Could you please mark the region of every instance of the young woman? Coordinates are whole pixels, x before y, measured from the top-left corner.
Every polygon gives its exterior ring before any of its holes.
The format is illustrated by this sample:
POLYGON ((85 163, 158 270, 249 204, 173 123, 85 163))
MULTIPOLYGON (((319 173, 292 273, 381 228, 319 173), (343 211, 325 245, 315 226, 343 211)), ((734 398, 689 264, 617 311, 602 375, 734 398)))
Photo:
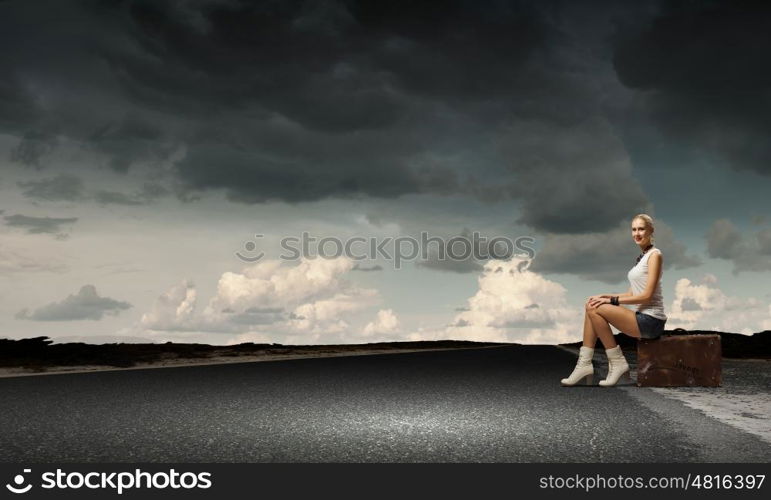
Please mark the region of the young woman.
POLYGON ((666 320, 661 289, 662 263, 661 251, 653 245, 654 224, 652 218, 646 214, 638 214, 633 218, 631 227, 633 240, 639 245, 642 252, 635 265, 627 274, 631 286, 628 292, 620 294, 604 294, 590 297, 585 304, 585 315, 583 335, 583 344, 580 349, 578 363, 569 377, 561 380, 562 386, 573 386, 583 379, 591 385, 594 373, 592 362, 596 340, 600 339, 605 348, 608 359, 609 369, 607 378, 599 382, 600 386, 606 387, 615 385, 621 376, 629 378, 629 366, 620 348, 615 341, 609 325, 634 338, 656 339, 663 333, 666 320), (621 305, 622 304, 638 304, 636 312, 621 305))

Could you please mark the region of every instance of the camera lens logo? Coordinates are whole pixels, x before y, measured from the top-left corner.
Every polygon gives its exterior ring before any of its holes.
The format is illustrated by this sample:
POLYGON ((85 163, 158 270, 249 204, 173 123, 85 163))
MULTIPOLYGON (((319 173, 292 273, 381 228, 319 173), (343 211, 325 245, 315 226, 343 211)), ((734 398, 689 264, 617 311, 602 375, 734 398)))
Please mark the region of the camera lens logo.
MULTIPOLYGON (((7 489, 13 493, 20 494, 27 493, 32 487, 31 483, 25 486, 21 486, 24 484, 26 477, 22 474, 17 474, 14 478, 13 482, 16 486, 10 484, 6 484, 7 489)), ((23 469, 23 473, 30 473, 32 469, 23 469)))
MULTIPOLYGON (((252 263, 257 261, 264 257, 264 253, 262 251, 257 255, 248 255, 253 252, 254 252, 258 245, 253 241, 247 241, 244 245, 244 250, 246 250, 247 254, 243 254, 239 252, 234 253, 239 259, 243 261, 252 263)), ((265 236, 262 234, 255 234, 255 238, 261 238, 265 236)))

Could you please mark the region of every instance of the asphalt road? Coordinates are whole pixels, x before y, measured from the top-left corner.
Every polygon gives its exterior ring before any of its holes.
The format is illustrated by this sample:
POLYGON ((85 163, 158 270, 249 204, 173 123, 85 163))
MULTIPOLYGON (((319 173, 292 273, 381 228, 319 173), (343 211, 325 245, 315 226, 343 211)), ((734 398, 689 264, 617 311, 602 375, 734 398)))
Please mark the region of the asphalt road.
POLYGON ((552 346, 510 346, 493 348, 314 359, 0 379, 0 462, 425 462, 770 462, 771 444, 648 389, 634 387, 560 387, 559 380, 571 372, 576 356, 552 346))

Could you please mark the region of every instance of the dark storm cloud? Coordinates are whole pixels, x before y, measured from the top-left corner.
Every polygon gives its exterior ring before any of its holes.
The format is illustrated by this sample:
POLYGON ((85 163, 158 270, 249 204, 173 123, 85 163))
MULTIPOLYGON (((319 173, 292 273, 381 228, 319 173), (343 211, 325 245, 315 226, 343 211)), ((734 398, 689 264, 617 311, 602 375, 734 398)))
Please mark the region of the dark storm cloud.
POLYGON ((158 115, 153 110, 134 106, 117 86, 106 64, 96 52, 98 47, 125 46, 124 32, 127 27, 106 14, 120 8, 115 4, 111 8, 105 3, 86 1, 69 4, 64 17, 55 2, 40 2, 34 5, 27 2, 11 1, 0 4, 0 43, 13 49, 0 52, 0 61, 8 75, 0 86, 0 131, 17 136, 20 142, 11 152, 10 159, 19 163, 41 168, 46 166, 43 157, 52 151, 62 139, 76 141, 85 148, 103 153, 109 157, 108 163, 118 171, 125 170, 131 162, 164 159, 173 146, 160 131, 152 129, 153 120, 161 120, 165 129, 174 121, 158 115))
POLYGON ((17 78, 10 77, 6 76, 0 80, 0 126, 0 130, 7 132, 18 132, 20 128, 33 123, 40 118, 39 114, 40 112, 35 104, 33 95, 21 83, 17 78))
MULTIPOLYGON (((366 146, 370 141, 363 139, 355 141, 343 139, 336 145, 333 140, 319 137, 307 137, 308 142, 317 144, 322 149, 333 150, 338 154, 328 158, 313 158, 314 153, 308 151, 309 143, 299 144, 297 150, 287 150, 282 156, 266 155, 264 151, 239 149, 223 144, 198 145, 191 148, 184 160, 178 162, 178 172, 190 188, 201 189, 224 188, 230 200, 251 203, 278 200, 294 202, 317 200, 333 196, 348 197, 363 193, 391 199, 407 192, 445 192, 457 190, 454 176, 450 172, 446 176, 438 175, 434 170, 421 168, 411 169, 398 163, 392 165, 387 158, 373 156, 366 146), (336 163, 343 158, 347 163, 336 163), (326 140, 327 146, 318 143, 326 140)), ((283 135, 282 140, 292 138, 283 135)))
MULTIPOLYGON (((575 8, 560 2, 373 2, 91 1, 70 5, 65 23, 54 7, 17 1, 0 4, 0 42, 15 49, 0 53, 0 60, 15 78, 0 89, 0 121, 21 139, 15 158, 24 164, 42 165, 57 136, 74 140, 106 156, 109 167, 124 173, 137 163, 152 164, 174 158, 180 198, 191 199, 210 189, 224 190, 232 201, 256 203, 274 200, 301 202, 335 197, 370 196, 392 198, 411 193, 462 194, 488 200, 522 199, 522 222, 542 231, 572 233, 613 229, 622 216, 648 204, 604 115, 612 70, 566 26, 566 11, 575 8), (583 143, 589 128, 593 141, 583 143)), ((602 15, 584 16, 598 32, 608 31, 615 3, 601 4, 602 15)), ((101 193, 102 202, 132 203, 131 197, 101 193)))
POLYGON ((93 285, 84 285, 77 294, 71 294, 61 301, 48 304, 32 311, 25 309, 16 314, 15 318, 39 321, 64 321, 87 320, 100 320, 106 315, 116 316, 120 311, 132 308, 131 304, 106 297, 100 297, 93 285))
POLYGON ((186 3, 131 2, 123 21, 131 24, 132 35, 148 57, 108 52, 109 61, 122 71, 123 82, 138 98, 159 100, 168 96, 140 90, 165 89, 205 104, 191 109, 207 112, 206 104, 241 106, 256 102, 307 127, 327 131, 349 131, 376 128, 392 123, 405 111, 399 104, 395 89, 420 92, 432 99, 488 99, 502 93, 508 95, 519 74, 517 70, 535 50, 546 45, 551 32, 540 13, 521 4, 481 5, 458 1, 426 2, 287 2, 210 2, 186 3))
POLYGON ((190 24, 169 6, 134 3, 128 14, 136 27, 135 37, 152 58, 138 58, 132 54, 110 54, 109 62, 120 69, 121 83, 132 96, 153 105, 174 105, 174 100, 158 103, 153 98, 165 98, 168 92, 145 93, 144 88, 172 90, 188 114, 214 105, 231 114, 238 106, 261 119, 224 134, 207 135, 208 143, 194 145, 178 165, 180 177, 193 189, 225 188, 233 201, 260 202, 275 199, 301 201, 359 194, 391 198, 406 193, 443 193, 460 191, 454 171, 440 166, 421 171, 420 154, 435 142, 429 129, 441 107, 480 98, 489 99, 514 83, 517 68, 545 39, 547 28, 533 11, 493 12, 452 3, 374 7, 370 2, 339 4, 330 1, 322 8, 309 8, 307 3, 287 2, 270 6, 251 4, 212 5, 197 12, 199 22, 190 24))
POLYGON ((771 66, 767 63, 771 48, 771 38, 768 34, 771 23, 771 6, 768 2, 716 1, 710 2, 668 2, 662 13, 641 29, 626 31, 617 41, 614 63, 621 82, 631 88, 640 90, 654 121, 664 136, 674 143, 689 144, 696 155, 706 152, 717 153, 736 169, 751 169, 762 174, 771 175, 771 143, 768 138, 771 127, 771 66))
POLYGON ((150 203, 163 196, 169 194, 169 190, 159 184, 151 183, 144 183, 141 189, 130 193, 106 190, 98 190, 91 192, 86 190, 83 180, 78 176, 67 174, 61 174, 57 176, 38 180, 20 182, 16 183, 22 190, 22 194, 29 199, 39 201, 78 201, 93 200, 102 205, 112 204, 121 205, 144 205, 150 203))
MULTIPOLYGON (((612 284, 622 283, 627 280, 627 272, 634 266, 636 257, 639 253, 639 248, 631 239, 631 230, 625 222, 615 230, 604 233, 591 233, 578 235, 564 234, 553 234, 545 236, 543 246, 537 252, 529 269, 535 272, 572 274, 588 280, 594 280, 612 284)), ((686 254, 686 247, 676 240, 672 231, 666 224, 658 221, 655 226, 655 244, 662 250, 664 269, 682 269, 699 266, 701 262, 698 257, 686 254)))
POLYGON ((509 159, 511 171, 517 176, 517 184, 510 187, 523 202, 520 222, 547 232, 575 234, 612 229, 624 215, 649 211, 649 203, 640 185, 631 175, 632 168, 623 145, 606 121, 594 117, 569 126, 559 127, 537 123, 521 124, 510 129, 510 138, 501 146, 509 159))
POLYGON ((41 161, 42 157, 51 152, 56 148, 58 142, 54 136, 45 132, 35 131, 34 130, 24 134, 20 141, 13 149, 10 156, 11 160, 28 166, 32 166, 39 169, 43 167, 41 161))
POLYGON ((33 234, 49 233, 63 236, 62 230, 61 226, 74 224, 79 218, 62 218, 40 217, 29 216, 18 214, 3 217, 7 226, 26 229, 28 233, 33 234))
MULTIPOLYGON (((32 91, 26 88, 16 75, 11 74, 0 79, 0 132, 14 134, 20 137, 18 144, 11 150, 9 159, 27 166, 41 168, 40 158, 53 150, 57 144, 56 138, 46 130, 39 130, 35 128, 43 121, 44 110, 36 103, 32 91)), ((12 68, 14 64, 7 64, 7 67, 12 68)), ((0 5, 0 14, 4 6, 0 5)), ((4 61, 2 57, 0 54, 0 61, 4 61)), ((11 46, 6 42, 5 47, 11 46)))
POLYGON ((733 273, 737 274, 742 271, 764 271, 771 270, 771 229, 767 228, 758 231, 748 238, 744 236, 734 224, 729 219, 719 219, 713 223, 706 235, 709 257, 730 260, 733 264, 733 273))
POLYGON ((109 163, 112 168, 120 172, 126 172, 132 164, 141 161, 168 158, 175 149, 175 145, 166 141, 163 132, 148 121, 131 116, 127 116, 118 123, 108 123, 97 130, 87 138, 87 144, 94 150, 105 154, 110 158, 109 163))
POLYGON ((131 206, 148 204, 169 193, 168 189, 161 185, 152 183, 144 183, 141 189, 131 193, 127 193, 107 190, 99 190, 93 193, 93 198, 97 203, 105 205, 109 204, 124 205, 131 206))
POLYGON ((84 185, 82 179, 76 176, 68 174, 61 174, 54 177, 33 181, 21 182, 17 183, 22 190, 23 195, 32 199, 51 201, 73 201, 82 199, 84 196, 84 185))
POLYGON ((101 190, 96 192, 94 195, 94 199, 101 204, 111 204, 133 206, 144 204, 144 201, 134 196, 121 192, 101 190))

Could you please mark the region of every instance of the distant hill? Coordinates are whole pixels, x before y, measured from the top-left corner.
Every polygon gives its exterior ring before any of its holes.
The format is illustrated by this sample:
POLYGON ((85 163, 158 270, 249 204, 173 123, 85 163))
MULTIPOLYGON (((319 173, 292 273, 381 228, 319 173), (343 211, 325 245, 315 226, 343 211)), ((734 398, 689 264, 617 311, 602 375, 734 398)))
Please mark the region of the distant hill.
MULTIPOLYGON (((258 355, 284 355, 353 354, 364 351, 370 352, 404 350, 437 349, 492 346, 503 344, 452 340, 408 342, 392 342, 365 344, 319 345, 293 345, 245 343, 231 346, 214 346, 206 344, 162 343, 131 343, 89 344, 81 342, 57 343, 45 336, 18 340, 0 339, 0 368, 18 367, 43 371, 52 366, 73 366, 96 365, 118 367, 130 367, 140 364, 181 359, 205 361, 209 358, 224 357, 235 359, 241 356, 258 355)), ((771 359, 771 331, 767 330, 750 335, 713 331, 676 329, 665 331, 665 335, 695 335, 720 334, 723 357, 738 358, 771 359)), ((635 350, 638 340, 619 333, 615 338, 624 350, 635 350)), ((581 341, 564 345, 578 347, 581 341)))
MULTIPOLYGON (((749 335, 705 330, 687 330, 678 328, 673 330, 665 330, 664 335, 702 335, 713 334, 720 335, 721 339, 722 355, 726 358, 744 358, 771 359, 771 329, 749 335)), ((636 349, 637 340, 625 334, 618 334, 614 336, 618 344, 625 350, 636 349)), ((562 345, 579 347, 582 343, 581 341, 562 345)), ((601 344, 598 339, 598 346, 601 344)))
POLYGON ((293 345, 245 343, 229 346, 214 346, 206 344, 160 343, 143 344, 137 343, 89 344, 83 342, 57 343, 45 336, 18 340, 0 339, 0 368, 19 367, 41 371, 54 366, 76 366, 95 365, 128 368, 139 364, 178 360, 196 360, 205 361, 211 358, 237 358, 243 356, 301 355, 338 354, 403 350, 438 349, 491 346, 500 344, 479 342, 446 340, 441 341, 391 342, 364 344, 321 345, 293 345))

